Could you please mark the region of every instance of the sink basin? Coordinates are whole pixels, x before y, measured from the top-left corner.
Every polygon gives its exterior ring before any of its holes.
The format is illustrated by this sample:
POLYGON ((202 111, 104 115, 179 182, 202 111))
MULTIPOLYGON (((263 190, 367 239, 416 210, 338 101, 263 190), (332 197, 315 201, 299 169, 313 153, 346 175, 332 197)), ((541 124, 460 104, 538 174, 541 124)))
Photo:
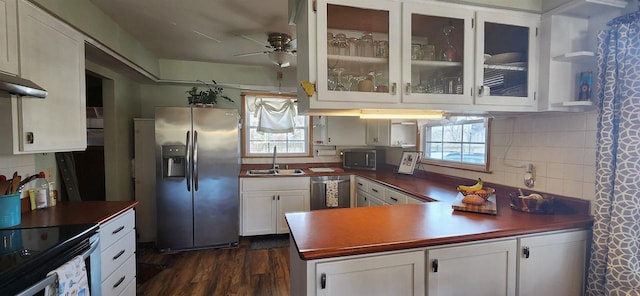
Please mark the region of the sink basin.
POLYGON ((249 175, 275 175, 276 173, 277 172, 272 169, 256 169, 252 170, 248 170, 247 173, 249 175))
POLYGON ((249 175, 304 175, 305 173, 303 170, 299 169, 275 169, 277 170, 269 169, 254 169, 252 170, 248 170, 247 173, 249 175))
POLYGON ((276 172, 277 175, 302 175, 306 173, 301 169, 277 169, 276 172))

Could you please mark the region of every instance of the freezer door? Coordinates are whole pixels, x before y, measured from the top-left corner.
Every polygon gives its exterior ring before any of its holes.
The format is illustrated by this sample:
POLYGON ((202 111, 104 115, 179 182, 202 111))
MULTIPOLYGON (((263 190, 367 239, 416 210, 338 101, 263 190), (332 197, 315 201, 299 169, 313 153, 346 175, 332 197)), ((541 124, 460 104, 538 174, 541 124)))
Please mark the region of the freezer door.
POLYGON ((193 215, 192 192, 187 190, 190 185, 188 178, 190 171, 188 151, 190 146, 187 140, 187 135, 191 136, 191 109, 179 107, 156 107, 155 113, 156 164, 157 246, 162 249, 184 249, 193 247, 193 215))
POLYGON ((237 110, 231 109, 193 108, 194 166, 193 172, 194 208, 194 247, 199 247, 237 244, 239 235, 239 200, 238 177, 240 170, 240 153, 239 116, 237 110))

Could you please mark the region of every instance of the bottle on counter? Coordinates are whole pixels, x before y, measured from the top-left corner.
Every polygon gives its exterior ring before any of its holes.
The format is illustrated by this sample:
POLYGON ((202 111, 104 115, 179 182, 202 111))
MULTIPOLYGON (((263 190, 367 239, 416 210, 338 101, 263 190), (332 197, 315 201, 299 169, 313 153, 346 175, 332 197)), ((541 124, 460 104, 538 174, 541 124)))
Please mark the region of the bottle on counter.
POLYGON ((56 186, 54 181, 52 181, 48 183, 49 189, 49 202, 48 206, 56 206, 57 202, 57 193, 56 186))
POLYGON ((36 209, 42 209, 48 207, 50 198, 49 184, 45 178, 44 172, 40 172, 36 181, 35 188, 34 187, 35 193, 35 199, 36 209))

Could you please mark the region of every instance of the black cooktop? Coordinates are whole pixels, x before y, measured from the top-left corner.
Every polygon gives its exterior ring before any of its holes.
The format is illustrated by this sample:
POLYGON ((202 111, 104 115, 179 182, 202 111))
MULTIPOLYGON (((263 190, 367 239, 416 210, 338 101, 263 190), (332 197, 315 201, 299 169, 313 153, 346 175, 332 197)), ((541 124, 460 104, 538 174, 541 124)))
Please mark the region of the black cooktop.
POLYGON ((0 291, 4 294, 14 294, 44 279, 49 271, 53 270, 89 248, 89 238, 96 233, 98 228, 98 224, 80 224, 78 225, 65 225, 50 227, 24 228, 8 228, 0 229, 0 291))

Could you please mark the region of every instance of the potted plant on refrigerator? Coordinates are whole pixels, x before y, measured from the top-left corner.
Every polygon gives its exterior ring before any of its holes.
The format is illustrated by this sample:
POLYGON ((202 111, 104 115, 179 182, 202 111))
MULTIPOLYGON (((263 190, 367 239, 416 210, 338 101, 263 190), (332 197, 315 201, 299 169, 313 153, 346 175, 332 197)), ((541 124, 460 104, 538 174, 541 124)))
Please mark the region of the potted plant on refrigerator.
POLYGON ((188 95, 187 99, 190 105, 203 106, 207 105, 212 106, 217 104, 219 98, 223 98, 229 102, 234 102, 231 98, 223 94, 224 89, 220 86, 219 86, 215 80, 212 80, 212 84, 211 84, 198 80, 206 86, 207 90, 200 90, 195 86, 186 92, 188 95))

